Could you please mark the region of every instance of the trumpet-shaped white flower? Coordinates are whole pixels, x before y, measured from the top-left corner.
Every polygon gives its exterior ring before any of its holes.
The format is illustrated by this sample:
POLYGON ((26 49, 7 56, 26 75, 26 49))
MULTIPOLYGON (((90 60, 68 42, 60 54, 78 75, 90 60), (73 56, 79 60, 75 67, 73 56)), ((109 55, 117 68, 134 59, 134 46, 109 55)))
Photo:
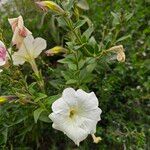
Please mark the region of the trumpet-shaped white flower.
POLYGON ((9 22, 11 26, 12 30, 14 34, 13 35, 12 41, 13 45, 16 45, 18 49, 20 47, 24 38, 28 35, 33 34, 24 26, 24 22, 22 16, 17 17, 19 18, 14 18, 8 19, 9 22))
POLYGON ((100 119, 101 110, 98 106, 98 100, 94 92, 88 93, 80 89, 76 91, 72 88, 66 88, 63 92, 62 97, 57 100, 52 104, 52 108, 53 112, 49 116, 53 123, 52 127, 63 132, 71 139, 75 142, 75 144, 79 146, 79 143, 83 140, 89 135, 87 134, 94 134, 96 131, 96 127, 97 123, 101 118, 100 119))
MULTIPOLYGON (((5 46, 3 42, 1 40, 0 42, 0 66, 1 66, 5 65, 6 61, 6 59, 7 51, 5 46)), ((1 68, 0 71, 1 72, 2 72, 1 68)))
POLYGON ((44 39, 40 38, 39 37, 34 39, 35 38, 31 35, 29 35, 25 38, 24 39, 21 46, 19 50, 12 55, 13 63, 15 65, 20 65, 24 64, 25 60, 26 61, 30 63, 31 62, 40 55, 40 54, 46 47, 46 41, 44 39))

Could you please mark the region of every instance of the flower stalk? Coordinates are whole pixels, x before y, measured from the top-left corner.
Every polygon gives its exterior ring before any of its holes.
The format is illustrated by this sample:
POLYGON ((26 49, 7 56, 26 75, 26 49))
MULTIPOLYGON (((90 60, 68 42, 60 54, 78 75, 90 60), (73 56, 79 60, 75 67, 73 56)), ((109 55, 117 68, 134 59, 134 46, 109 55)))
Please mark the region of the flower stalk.
POLYGON ((85 45, 82 41, 80 36, 78 35, 74 29, 72 20, 71 19, 67 17, 63 17, 64 20, 73 34, 74 34, 77 40, 80 45, 83 45, 84 50, 87 55, 92 56, 93 56, 88 50, 85 46, 85 45))
POLYGON ((40 71, 39 71, 36 63, 34 59, 33 59, 29 62, 31 66, 33 71, 34 71, 35 75, 36 75, 38 84, 42 91, 45 93, 44 82, 41 75, 40 71))

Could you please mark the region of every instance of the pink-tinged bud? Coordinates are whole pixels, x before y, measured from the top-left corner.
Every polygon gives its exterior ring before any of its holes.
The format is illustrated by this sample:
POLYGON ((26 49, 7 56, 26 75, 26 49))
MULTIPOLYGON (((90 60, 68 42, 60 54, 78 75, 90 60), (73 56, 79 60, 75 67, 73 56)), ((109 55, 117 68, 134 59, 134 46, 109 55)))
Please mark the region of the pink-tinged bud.
POLYGON ((22 16, 17 17, 19 18, 14 18, 8 19, 9 22, 11 26, 12 30, 14 34, 13 35, 12 41, 13 45, 16 45, 18 49, 20 47, 24 38, 28 35, 33 34, 24 26, 24 22, 22 16))
POLYGON ((47 56, 53 56, 57 54, 64 53, 66 53, 67 50, 64 48, 60 46, 56 46, 50 49, 45 52, 47 56))
POLYGON ((54 12, 61 15, 65 14, 65 11, 58 5, 52 1, 39 1, 41 2, 36 2, 37 5, 44 11, 48 11, 48 9, 49 9, 54 12))
POLYGON ((1 66, 5 65, 6 61, 6 55, 7 51, 5 46, 3 42, 1 40, 0 42, 0 66, 1 66))

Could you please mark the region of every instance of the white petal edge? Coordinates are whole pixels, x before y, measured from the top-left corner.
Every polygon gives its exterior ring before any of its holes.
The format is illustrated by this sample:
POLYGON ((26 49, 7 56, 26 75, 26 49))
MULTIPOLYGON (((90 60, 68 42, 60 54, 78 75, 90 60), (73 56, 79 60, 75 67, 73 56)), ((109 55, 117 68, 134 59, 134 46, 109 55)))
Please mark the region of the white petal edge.
POLYGON ((45 48, 46 50, 46 44, 47 46, 46 42, 47 41, 42 38, 39 37, 35 39, 33 45, 33 51, 32 51, 34 59, 35 57, 36 59, 45 48))

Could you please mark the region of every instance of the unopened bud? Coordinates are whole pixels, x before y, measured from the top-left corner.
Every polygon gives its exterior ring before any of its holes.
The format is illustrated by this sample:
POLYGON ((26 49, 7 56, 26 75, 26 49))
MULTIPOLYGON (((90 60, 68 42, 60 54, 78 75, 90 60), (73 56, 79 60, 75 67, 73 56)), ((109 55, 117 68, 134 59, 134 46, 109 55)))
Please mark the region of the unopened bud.
POLYGON ((0 98, 0 104, 5 103, 7 100, 7 98, 2 96, 0 98))
POLYGON ((60 14, 65 14, 65 11, 58 5, 52 1, 39 1, 41 2, 36 2, 36 3, 42 10, 47 11, 49 9, 54 12, 60 14))
POLYGON ((47 56, 52 56, 56 54, 63 53, 67 52, 66 51, 66 49, 60 46, 57 46, 53 47, 53 48, 48 50, 45 52, 47 56))

